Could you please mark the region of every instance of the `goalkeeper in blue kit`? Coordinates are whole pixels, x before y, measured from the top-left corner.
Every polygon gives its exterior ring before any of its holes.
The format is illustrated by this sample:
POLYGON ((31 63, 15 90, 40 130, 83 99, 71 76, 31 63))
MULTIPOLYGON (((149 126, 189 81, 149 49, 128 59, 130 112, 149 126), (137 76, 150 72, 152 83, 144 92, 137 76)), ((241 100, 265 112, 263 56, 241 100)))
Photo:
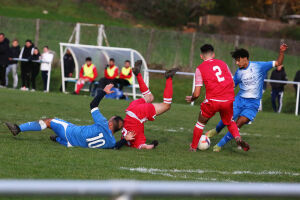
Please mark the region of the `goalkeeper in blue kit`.
POLYGON ((111 89, 114 85, 109 84, 96 96, 90 104, 91 114, 95 124, 83 126, 78 126, 64 120, 55 118, 53 119, 43 119, 38 121, 23 123, 25 124, 18 125, 6 122, 8 123, 5 123, 15 137, 22 132, 33 131, 41 131, 49 127, 57 135, 50 136, 51 140, 67 147, 71 147, 76 146, 86 148, 94 148, 109 149, 114 148, 118 149, 128 141, 133 139, 135 135, 131 133, 126 137, 118 142, 117 143, 113 135, 113 134, 122 129, 123 125, 123 119, 118 116, 114 116, 107 120, 100 112, 98 106, 103 97, 107 94, 112 93, 111 89))

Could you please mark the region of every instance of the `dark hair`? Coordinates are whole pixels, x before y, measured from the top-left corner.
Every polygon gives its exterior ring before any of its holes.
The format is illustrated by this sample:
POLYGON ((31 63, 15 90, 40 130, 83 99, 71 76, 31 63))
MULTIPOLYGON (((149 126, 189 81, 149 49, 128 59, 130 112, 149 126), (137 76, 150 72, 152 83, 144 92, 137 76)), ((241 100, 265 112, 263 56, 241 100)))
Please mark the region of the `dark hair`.
POLYGON ((115 61, 115 59, 114 58, 110 58, 109 62, 110 61, 116 62, 115 61))
POLYGON ((1 32, 0 35, 1 35, 5 37, 5 34, 1 32))
POLYGON ((92 58, 90 57, 88 57, 84 60, 88 61, 92 61, 92 58))
POLYGON ((214 52, 214 49, 212 45, 210 44, 204 44, 200 49, 201 53, 203 54, 207 53, 214 52))
POLYGON ((115 116, 113 119, 113 126, 114 132, 116 132, 120 130, 123 126, 124 120, 119 116, 115 116), (120 122, 122 122, 122 126, 121 127, 119 126, 120 122))
POLYGON ((245 58, 245 56, 248 60, 249 58, 249 53, 246 49, 240 48, 242 49, 236 49, 235 51, 231 52, 232 58, 237 59, 241 58, 245 58))
POLYGON ((33 44, 31 40, 29 39, 28 39, 24 42, 26 43, 27 42, 31 42, 29 43, 33 44))
POLYGON ((14 43, 14 41, 19 42, 17 38, 16 37, 13 41, 14 43))
POLYGON ((128 60, 124 61, 130 63, 130 61, 128 60))
POLYGON ((49 48, 47 45, 42 48, 45 48, 49 49, 49 48))

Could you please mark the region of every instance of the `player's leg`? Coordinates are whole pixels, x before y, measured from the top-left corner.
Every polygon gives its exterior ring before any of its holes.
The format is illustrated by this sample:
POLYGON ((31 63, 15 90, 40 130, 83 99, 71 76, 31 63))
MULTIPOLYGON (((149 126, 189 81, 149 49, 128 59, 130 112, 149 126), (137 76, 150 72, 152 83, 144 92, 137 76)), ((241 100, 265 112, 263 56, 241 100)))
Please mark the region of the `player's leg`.
MULTIPOLYGON (((208 121, 209 121, 210 117, 203 116, 201 112, 200 112, 198 117, 198 121, 196 123, 194 127, 193 134, 193 138, 192 142, 190 146, 190 151, 196 151, 201 135, 202 137, 203 131, 203 130, 208 121)), ((203 107, 202 105, 201 107, 203 107)))
POLYGON ((166 79, 166 83, 163 96, 163 103, 155 103, 153 104, 155 108, 156 114, 156 115, 160 115, 167 111, 171 108, 173 92, 173 86, 172 79, 174 75, 175 75, 178 70, 177 68, 173 68, 175 69, 168 70, 165 74, 166 79))
POLYGON ((80 91, 83 87, 85 83, 85 80, 80 78, 76 83, 76 87, 75 92, 77 94, 79 94, 80 91))
POLYGON ((43 119, 41 120, 30 122, 25 123, 20 125, 14 124, 7 122, 5 123, 14 136, 18 135, 20 132, 35 131, 41 131, 47 128, 50 128, 50 123, 52 119, 43 119))
MULTIPOLYGON (((222 108, 220 111, 220 115, 223 122, 227 127, 229 131, 229 135, 231 132, 232 137, 236 140, 237 144, 243 148, 245 150, 243 151, 248 151, 250 147, 249 146, 246 142, 243 141, 239 133, 239 130, 236 123, 233 120, 233 106, 232 102, 230 102, 222 104, 222 108)), ((221 149, 216 148, 221 146, 217 145, 214 147, 214 151, 217 151, 221 149)), ((224 138, 227 140, 231 139, 233 138, 227 137, 228 135, 227 133, 224 138)), ((244 119, 244 117, 239 117, 238 121, 242 121, 239 119, 244 119)), ((240 124, 240 128, 241 126, 243 124, 240 124)))
MULTIPOLYGON (((220 120, 215 129, 212 129, 207 132, 206 133, 205 135, 210 138, 220 133, 225 126, 227 126, 221 121, 223 120, 220 120)), ((235 99, 234 103, 233 104, 233 120, 236 120, 239 116, 241 112, 242 108, 239 106, 241 101, 238 96, 235 99)))
POLYGON ((136 61, 133 69, 132 70, 137 79, 141 93, 142 93, 144 100, 145 98, 146 103, 152 103, 154 99, 154 97, 153 95, 144 81, 144 80, 141 73, 140 74, 142 63, 142 62, 143 61, 139 60, 137 61, 136 61))

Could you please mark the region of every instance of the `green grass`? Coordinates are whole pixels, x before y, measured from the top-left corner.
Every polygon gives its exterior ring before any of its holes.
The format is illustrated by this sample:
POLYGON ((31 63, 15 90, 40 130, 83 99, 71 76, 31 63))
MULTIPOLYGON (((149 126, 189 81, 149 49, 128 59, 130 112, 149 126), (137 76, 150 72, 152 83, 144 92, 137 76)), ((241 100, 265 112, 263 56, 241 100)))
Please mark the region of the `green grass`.
POLYGON ((17 1, 5 0, 1 2, 0 15, 5 16, 12 17, 33 19, 37 18, 51 20, 70 22, 79 22, 103 24, 107 25, 126 26, 130 26, 129 23, 124 20, 118 19, 113 18, 106 13, 95 1, 78 2, 70 0, 53 0, 49 1, 29 0, 21 0, 17 1), (43 14, 44 9, 48 11, 48 14, 43 14))
MULTIPOLYGON (((259 113, 253 125, 243 127, 241 133, 247 133, 243 138, 251 144, 251 152, 242 152, 238 150, 233 142, 228 144, 221 153, 214 153, 211 148, 207 151, 194 153, 187 152, 192 138, 192 132, 199 110, 198 106, 174 104, 170 112, 158 117, 156 121, 146 123, 145 130, 148 141, 157 139, 161 142, 157 149, 150 151, 138 150, 125 147, 121 151, 74 148, 66 148, 50 141, 51 130, 23 133, 17 137, 12 137, 3 123, 7 121, 15 122, 19 124, 28 121, 33 121, 45 117, 58 117, 79 125, 93 124, 89 111, 89 103, 92 98, 85 96, 74 96, 62 94, 51 94, 24 92, 13 90, 1 89, 0 133, 1 152, 0 157, 0 178, 21 178, 100 179, 178 180, 211 181, 259 181, 268 182, 272 181, 285 182, 300 182, 300 176, 284 175, 243 174, 239 175, 231 174, 234 171, 266 172, 271 171, 299 173, 299 139, 297 127, 299 119, 292 115, 267 113, 259 113), (171 177, 160 172, 156 174, 136 172, 132 172, 124 168, 140 168, 192 170, 197 169, 219 171, 215 172, 196 173, 182 172, 178 173, 170 171, 171 177), (222 170, 230 174, 222 174, 222 170)), ((100 106, 103 114, 108 117, 114 114, 124 115, 124 111, 130 102, 124 101, 104 100, 100 106)), ((213 128, 219 119, 218 115, 208 123, 206 130, 213 128)), ((212 144, 216 143, 221 136, 212 139, 212 144)), ((120 139, 120 132, 115 137, 120 139)))
MULTIPOLYGON (((300 182, 299 139, 298 130, 299 118, 292 115, 284 114, 275 114, 267 112, 259 113, 253 124, 243 127, 241 131, 243 138, 252 146, 249 152, 238 151, 234 142, 230 142, 220 153, 213 153, 211 147, 208 151, 188 152, 189 145, 192 139, 192 132, 199 110, 198 104, 194 106, 174 103, 170 111, 159 117, 153 122, 146 122, 145 127, 147 141, 158 139, 160 143, 157 149, 149 151, 132 149, 124 146, 120 151, 112 150, 87 149, 79 148, 67 148, 49 140, 49 136, 54 133, 49 129, 42 132, 25 132, 14 138, 9 132, 3 123, 7 121, 14 122, 18 124, 47 117, 58 117, 79 125, 85 125, 93 123, 89 110, 89 104, 92 98, 87 96, 76 96, 54 93, 47 94, 40 92, 23 92, 16 90, 0 89, 0 144, 1 148, 0 159, 0 178, 43 179, 94 179, 98 180, 117 179, 202 181, 281 182, 300 182), (168 170, 165 172, 148 173, 147 169, 168 170), (142 172, 129 171, 130 168, 144 168, 146 171, 142 172), (268 174, 268 172, 297 173, 293 175, 289 174, 268 174), (247 174, 235 174, 234 171, 251 171, 247 174), (204 173, 188 172, 188 170, 204 170, 204 173), (178 168, 178 172, 171 171, 178 168)), ((104 100, 100 103, 101 112, 107 117, 117 114, 124 117, 124 112, 130 101, 104 100)), ((219 116, 214 116, 204 130, 212 129, 219 120, 219 116)), ((222 137, 226 130, 221 135, 211 140, 213 146, 222 137)), ((174 95, 174 102, 178 101, 182 96, 174 95)), ((160 101, 161 97, 156 94, 156 101, 160 101)), ((9 199, 33 199, 31 198, 16 198, 12 197, 9 199)), ((120 139, 120 132, 114 136, 120 139)))

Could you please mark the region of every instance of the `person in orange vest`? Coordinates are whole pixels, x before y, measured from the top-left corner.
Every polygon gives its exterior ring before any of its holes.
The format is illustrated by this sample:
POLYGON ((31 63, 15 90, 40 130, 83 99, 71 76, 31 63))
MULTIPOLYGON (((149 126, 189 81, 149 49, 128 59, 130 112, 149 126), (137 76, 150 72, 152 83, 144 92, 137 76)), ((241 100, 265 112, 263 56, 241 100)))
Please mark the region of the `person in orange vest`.
POLYGON ((90 82, 90 83, 94 81, 98 74, 97 75, 97 70, 95 65, 92 63, 92 59, 89 57, 86 58, 86 62, 81 68, 80 73, 80 77, 77 82, 76 85, 76 89, 74 93, 75 94, 79 94, 80 91, 86 82, 90 82))
POLYGON ((105 69, 104 72, 104 77, 99 80, 99 87, 102 89, 107 85, 112 83, 113 84, 116 86, 116 79, 118 78, 119 74, 119 70, 117 66, 116 67, 114 58, 110 58, 109 63, 105 69))
POLYGON ((121 70, 119 79, 117 79, 117 83, 119 84, 119 89, 122 90, 123 90, 123 87, 126 86, 131 85, 133 81, 132 70, 131 66, 129 65, 131 64, 129 60, 126 60, 124 66, 121 70))

